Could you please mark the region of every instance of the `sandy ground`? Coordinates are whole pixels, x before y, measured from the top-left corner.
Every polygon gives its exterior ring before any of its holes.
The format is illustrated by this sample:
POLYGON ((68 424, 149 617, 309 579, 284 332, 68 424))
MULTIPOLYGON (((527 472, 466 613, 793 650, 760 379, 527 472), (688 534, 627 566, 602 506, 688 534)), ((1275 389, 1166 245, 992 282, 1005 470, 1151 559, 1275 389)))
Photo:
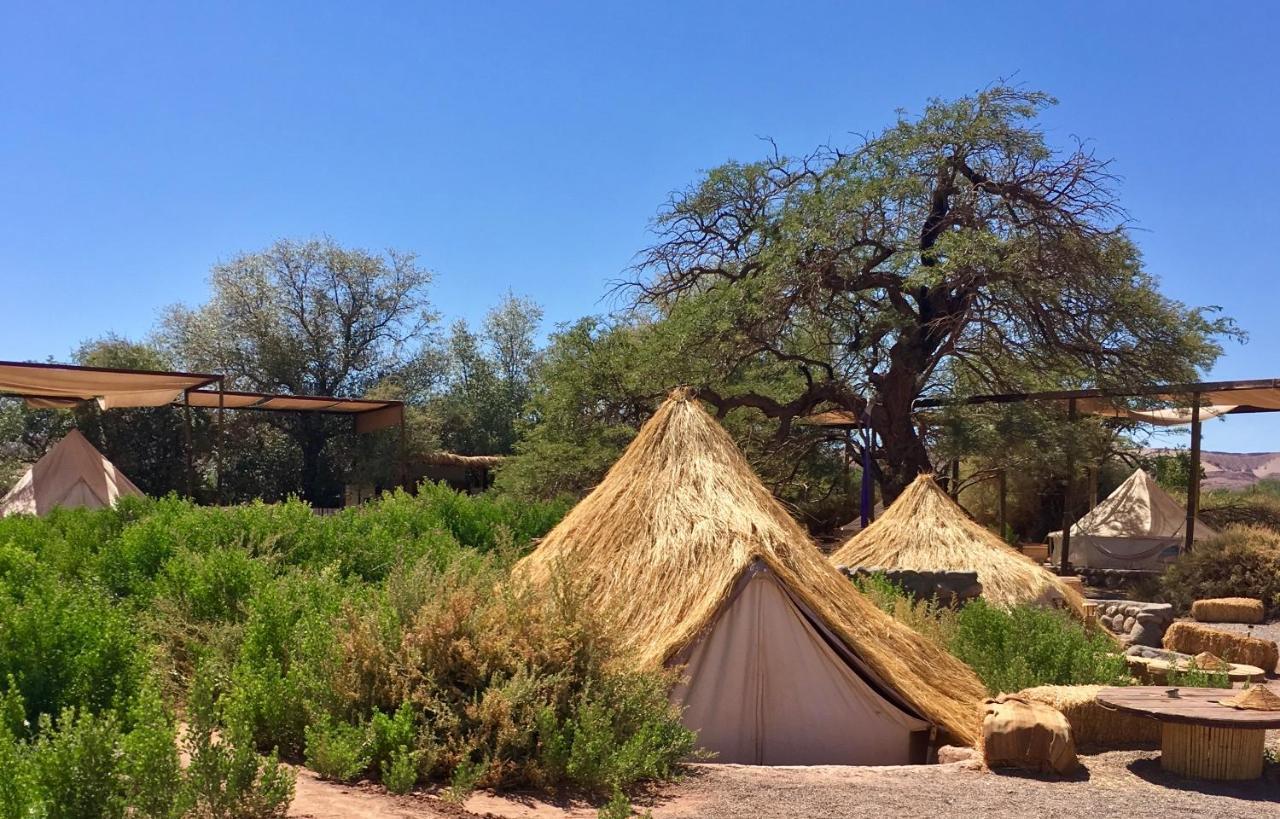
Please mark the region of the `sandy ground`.
MULTIPOLYGON (((967 764, 879 768, 828 766, 774 768, 715 764, 692 765, 682 780, 635 799, 638 811, 649 811, 655 819, 721 819, 800 818, 981 816, 988 817, 1108 817, 1167 819, 1171 816, 1232 817, 1280 817, 1280 766, 1270 765, 1262 780, 1240 784, 1193 783, 1161 772, 1156 752, 1115 751, 1081 757, 1083 771, 1068 779, 986 771, 967 764)), ((332 785, 300 770, 297 796, 289 816, 318 818, 369 817, 376 819, 429 819, 479 817, 511 819, 594 819, 597 808, 582 802, 549 803, 536 798, 480 792, 470 796, 463 809, 426 794, 395 798, 374 787, 332 785)))

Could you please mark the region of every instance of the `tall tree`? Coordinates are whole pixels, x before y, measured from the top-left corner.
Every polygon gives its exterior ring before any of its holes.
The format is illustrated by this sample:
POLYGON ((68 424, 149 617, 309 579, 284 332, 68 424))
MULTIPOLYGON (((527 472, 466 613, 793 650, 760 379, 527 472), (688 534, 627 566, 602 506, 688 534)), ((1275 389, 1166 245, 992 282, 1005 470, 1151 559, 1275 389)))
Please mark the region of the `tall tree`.
MULTIPOLYGON (((175 361, 191 369, 228 373, 231 387, 256 391, 358 397, 405 365, 408 347, 421 339, 434 320, 427 297, 431 275, 412 254, 392 250, 382 254, 342 247, 329 238, 301 242, 282 240, 262 252, 243 254, 214 267, 210 275, 211 299, 200 307, 173 306, 165 315, 159 333, 175 361)), ((326 440, 340 428, 329 418, 303 413, 273 419, 297 443, 301 461, 301 482, 304 495, 317 504, 337 502, 340 482, 324 456, 326 440)))
POLYGON ((704 381, 701 395, 723 413, 746 406, 775 421, 779 442, 792 435, 792 420, 828 406, 868 415, 880 441, 874 457, 883 494, 890 500, 931 461, 912 405, 923 396, 955 396, 959 378, 984 390, 1019 389, 1018 375, 1029 371, 1051 376, 1058 385, 1120 386, 1138 381, 1188 380, 1220 354, 1217 337, 1235 332, 1232 322, 1162 296, 1127 231, 1108 165, 1081 144, 1060 151, 1048 145, 1036 119, 1053 100, 1045 94, 1001 85, 955 101, 933 101, 917 119, 905 118, 850 150, 824 148, 797 159, 774 153, 758 163, 723 165, 671 199, 657 219, 658 242, 643 253, 633 281, 636 308, 662 318, 690 309, 708 318, 689 339, 698 354, 719 360, 729 373, 766 362, 787 367, 799 377, 780 388, 737 387, 704 381))

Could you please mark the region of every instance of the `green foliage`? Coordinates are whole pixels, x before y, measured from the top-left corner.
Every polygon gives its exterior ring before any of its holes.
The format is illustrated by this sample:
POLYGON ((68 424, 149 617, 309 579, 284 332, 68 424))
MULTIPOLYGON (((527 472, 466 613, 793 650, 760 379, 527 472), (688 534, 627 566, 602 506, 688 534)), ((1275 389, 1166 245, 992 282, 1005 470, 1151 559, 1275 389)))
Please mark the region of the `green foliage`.
POLYGON ((199 507, 175 498, 134 503, 110 510, 0 520, 0 674, 10 675, 0 691, 0 762, 13 762, 14 775, 0 787, 0 800, 21 816, 82 795, 119 815, 280 816, 292 783, 275 754, 307 763, 325 776, 345 781, 367 776, 400 793, 431 780, 448 782, 458 795, 478 785, 572 787, 604 793, 642 779, 669 776, 694 743, 667 699, 668 676, 625 673, 611 636, 569 587, 534 597, 503 582, 523 543, 549 529, 565 510, 564 502, 520 503, 509 497, 459 495, 442 486, 424 485, 418 496, 397 492, 359 509, 319 518, 297 501, 220 509, 199 507), (184 705, 186 770, 178 769, 169 701, 184 705), (47 760, 58 761, 81 784, 73 787, 47 760))
POLYGON ((397 794, 405 794, 412 790, 419 781, 421 764, 424 752, 410 750, 408 746, 400 746, 388 756, 388 761, 382 766, 382 781, 389 792, 397 794))
POLYGON ((1259 526, 1237 526, 1226 529, 1216 537, 1196 544, 1194 549, 1178 558, 1161 579, 1161 596, 1182 612, 1186 612, 1196 599, 1240 596, 1261 599, 1269 617, 1280 613, 1280 532, 1259 526))
POLYGON ((284 816, 293 797, 295 776, 277 761, 274 753, 265 758, 258 756, 246 725, 233 717, 222 719, 222 737, 214 739, 219 727, 219 716, 210 679, 199 674, 193 684, 188 704, 189 723, 184 744, 190 759, 181 796, 184 807, 198 815, 212 819, 273 819, 284 816))
POLYGON ((1108 637, 1087 631, 1065 611, 1018 605, 1007 611, 977 599, 954 611, 914 599, 882 575, 871 574, 854 582, 878 607, 950 651, 973 669, 991 694, 1012 693, 1032 686, 1089 684, 1122 685, 1131 683, 1124 660, 1108 637))
POLYGON ((949 650, 973 669, 991 693, 1015 692, 1031 686, 1091 684, 1122 685, 1129 681, 1125 663, 1107 636, 1087 632, 1065 612, 1024 606, 1005 611, 978 600, 965 605, 956 616, 955 632, 948 644, 949 650))
POLYGON ((1193 659, 1185 669, 1170 668, 1166 677, 1165 684, 1174 687, 1202 687, 1230 689, 1232 685, 1228 673, 1224 671, 1215 671, 1207 669, 1201 669, 1193 659))
POLYGON ((630 819, 633 813, 631 802, 621 789, 615 788, 608 802, 601 806, 597 815, 599 819, 630 819))
POLYGON ((124 613, 91 587, 63 587, 51 580, 32 587, 0 590, 0 679, 11 679, 25 702, 28 724, 35 725, 41 715, 58 715, 70 707, 96 712, 125 707, 140 688, 145 669, 137 632, 124 613))
POLYGON ((305 728, 306 751, 305 756, 307 766, 324 778, 344 782, 353 782, 365 772, 372 760, 365 727, 337 722, 325 715, 305 728))

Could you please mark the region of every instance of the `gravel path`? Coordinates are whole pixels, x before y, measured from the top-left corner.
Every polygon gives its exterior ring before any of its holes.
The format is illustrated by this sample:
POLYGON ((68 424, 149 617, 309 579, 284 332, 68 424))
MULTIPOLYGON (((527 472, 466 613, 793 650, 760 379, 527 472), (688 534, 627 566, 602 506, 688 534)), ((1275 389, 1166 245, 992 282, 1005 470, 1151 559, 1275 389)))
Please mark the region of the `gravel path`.
MULTIPOLYGON (((806 819, 823 816, 832 819, 959 816, 1004 817, 1080 817, 1084 819, 1117 816, 1127 819, 1167 819, 1172 816, 1223 817, 1280 817, 1280 766, 1270 764, 1261 780, 1242 784, 1191 782, 1161 772, 1155 751, 1115 751, 1081 757, 1083 771, 1069 779, 982 770, 971 763, 873 768, 836 766, 764 767, 716 764, 692 765, 682 780, 635 799, 637 811, 650 811, 654 819, 806 819)), ((597 807, 579 801, 550 803, 528 796, 476 792, 461 808, 424 793, 398 798, 372 786, 346 786, 320 781, 307 771, 299 771, 298 795, 289 816, 322 819, 359 816, 380 819, 460 819, 464 817, 503 819, 594 819, 597 807)), ((1280 737, 1272 733, 1273 748, 1280 737)))
POLYGON ((976 770, 963 764, 885 768, 818 767, 802 768, 758 768, 728 765, 698 765, 686 780, 672 788, 648 808, 656 819, 694 817, 717 819, 800 818, 981 816, 986 817, 1110 817, 1166 819, 1171 816, 1228 817, 1280 817, 1280 769, 1272 764, 1263 780, 1238 786, 1187 782, 1162 773, 1155 752, 1109 752, 1080 758, 1086 770, 1070 780, 976 770))

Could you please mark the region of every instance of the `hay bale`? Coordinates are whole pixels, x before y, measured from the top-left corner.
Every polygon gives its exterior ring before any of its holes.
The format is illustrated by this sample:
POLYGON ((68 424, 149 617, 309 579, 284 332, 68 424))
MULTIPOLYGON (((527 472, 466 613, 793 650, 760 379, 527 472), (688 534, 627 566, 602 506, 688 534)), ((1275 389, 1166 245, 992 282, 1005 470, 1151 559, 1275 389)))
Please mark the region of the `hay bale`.
POLYGON ((1025 689, 1015 694, 1018 698, 1047 705, 1061 712, 1071 726, 1072 737, 1077 747, 1095 750, 1129 749, 1155 747, 1160 742, 1160 725, 1156 720, 1115 710, 1102 705, 1097 700, 1097 695, 1103 686, 1091 685, 1061 686, 1047 685, 1025 689))
POLYGON ((983 703, 983 759, 988 768, 1009 767, 1045 773, 1069 774, 1079 767, 1070 725, 1064 715, 1050 706, 1003 694, 996 698, 987 700, 983 703))
POLYGON ((1255 666, 1269 672, 1274 671, 1280 658, 1280 651, 1275 642, 1226 632, 1196 623, 1181 621, 1175 623, 1166 631, 1163 642, 1165 648, 1192 655, 1207 651, 1230 662, 1255 666))
POLYGON ((1196 600, 1192 603, 1191 616, 1197 621, 1207 623, 1232 623, 1255 624, 1263 622, 1264 616, 1264 607, 1262 601, 1254 598, 1234 597, 1196 600))

